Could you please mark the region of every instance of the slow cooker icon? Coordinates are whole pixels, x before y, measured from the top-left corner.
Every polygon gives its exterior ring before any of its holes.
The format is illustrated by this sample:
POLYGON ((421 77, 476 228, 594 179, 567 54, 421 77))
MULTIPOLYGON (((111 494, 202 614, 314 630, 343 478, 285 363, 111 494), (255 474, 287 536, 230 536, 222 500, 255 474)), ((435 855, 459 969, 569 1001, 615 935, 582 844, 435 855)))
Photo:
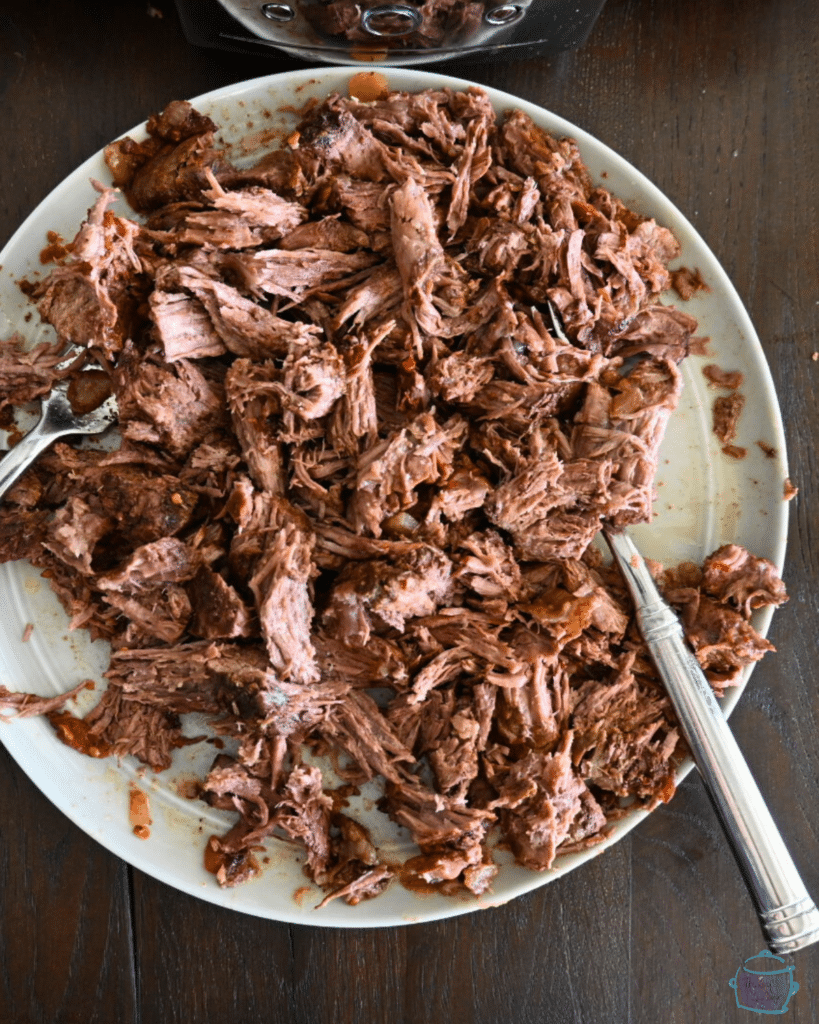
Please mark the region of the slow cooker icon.
POLYGON ((760 953, 746 959, 738 969, 735 976, 729 980, 730 987, 735 990, 737 1006, 760 1013, 775 1014, 785 1014, 791 996, 799 989, 799 984, 793 980, 794 965, 778 966, 785 963, 783 958, 774 955, 768 949, 763 949, 760 953))

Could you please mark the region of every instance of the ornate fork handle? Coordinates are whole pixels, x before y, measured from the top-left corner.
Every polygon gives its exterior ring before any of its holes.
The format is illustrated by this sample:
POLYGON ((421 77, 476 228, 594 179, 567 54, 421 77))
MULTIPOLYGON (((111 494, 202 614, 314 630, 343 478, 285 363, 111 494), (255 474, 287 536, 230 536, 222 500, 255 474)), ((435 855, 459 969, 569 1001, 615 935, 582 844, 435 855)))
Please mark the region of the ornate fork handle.
POLYGON ((768 945, 775 953, 790 953, 819 941, 819 913, 808 893, 700 665, 685 642, 680 622, 659 594, 644 561, 626 534, 605 531, 605 536, 634 599, 639 627, 658 669, 709 796, 753 898, 768 945))

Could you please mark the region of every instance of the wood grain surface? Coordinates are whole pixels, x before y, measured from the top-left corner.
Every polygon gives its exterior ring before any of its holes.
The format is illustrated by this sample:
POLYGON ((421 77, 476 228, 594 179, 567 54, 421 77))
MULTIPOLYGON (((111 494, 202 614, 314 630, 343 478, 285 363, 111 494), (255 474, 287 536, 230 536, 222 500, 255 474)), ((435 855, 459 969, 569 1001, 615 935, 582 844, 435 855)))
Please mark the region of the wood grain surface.
MULTIPOLYGON (((612 850, 567 877, 500 908, 442 922, 381 930, 330 930, 256 920, 194 900, 132 869, 89 839, 46 800, 0 746, 0 1024, 343 1024, 447 1022, 462 1024, 678 1024, 749 1021, 751 1013, 737 1007, 727 979, 763 945, 755 915, 699 781, 690 775, 676 797, 612 850)), ((817 428, 819 424, 819 332, 819 11, 813 0, 715 0, 682 4, 668 0, 609 0, 588 42, 580 50, 550 58, 436 66, 541 104, 589 131, 642 169, 694 223, 732 278, 763 342, 780 396, 798 498, 793 504, 786 576, 791 603, 775 616, 771 638, 780 651, 758 668, 731 722, 812 893, 819 898, 819 652, 816 635, 819 570, 817 428)), ((171 0, 122 0, 104 5, 68 0, 0 4, 0 245, 44 196, 86 157, 166 103, 253 76, 303 66, 279 54, 262 57, 194 48, 186 41, 171 0)), ((803 1024, 819 1020, 819 946, 794 957, 799 985, 786 1019, 803 1024)))

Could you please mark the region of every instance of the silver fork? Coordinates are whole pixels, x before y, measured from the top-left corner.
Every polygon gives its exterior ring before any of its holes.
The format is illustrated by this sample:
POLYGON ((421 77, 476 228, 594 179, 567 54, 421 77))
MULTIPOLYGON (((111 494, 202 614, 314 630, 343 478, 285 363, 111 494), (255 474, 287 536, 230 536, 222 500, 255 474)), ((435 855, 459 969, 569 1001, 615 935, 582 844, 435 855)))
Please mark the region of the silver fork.
MULTIPOLYGON (((73 411, 67 393, 71 378, 67 377, 57 383, 42 402, 40 420, 0 461, 0 501, 7 491, 42 452, 60 437, 75 434, 101 434, 119 419, 116 399, 112 394, 90 412, 79 415, 73 411)), ((83 351, 74 345, 70 351, 68 357, 57 365, 57 370, 66 370, 77 362, 83 351)), ((82 373, 99 368, 91 364, 77 371, 82 373)))
POLYGON ((625 532, 609 528, 602 531, 634 600, 638 625, 662 679, 709 796, 752 896, 768 946, 777 954, 788 954, 819 941, 819 912, 808 893, 701 667, 684 639, 680 621, 660 595, 641 555, 625 532))

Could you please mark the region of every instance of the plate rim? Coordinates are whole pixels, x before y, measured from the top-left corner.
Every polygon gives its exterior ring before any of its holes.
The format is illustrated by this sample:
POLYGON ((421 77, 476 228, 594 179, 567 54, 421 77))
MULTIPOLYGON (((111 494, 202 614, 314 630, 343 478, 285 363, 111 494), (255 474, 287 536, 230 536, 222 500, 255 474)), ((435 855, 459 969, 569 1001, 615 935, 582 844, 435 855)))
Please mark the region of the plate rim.
MULTIPOLYGON (((377 920, 365 920, 359 905, 350 916, 327 915, 310 920, 302 907, 292 912, 263 906, 233 906, 227 895, 243 890, 223 890, 214 882, 205 889, 195 880, 181 879, 137 850, 124 851, 119 837, 93 832, 81 813, 73 813, 60 798, 59 789, 37 765, 38 720, 28 720, 0 725, 0 741, 33 783, 70 820, 109 851, 155 879, 212 904, 270 920, 323 927, 368 928, 430 922, 496 906, 540 888, 609 850, 651 813, 640 809, 615 824, 610 836, 595 847, 566 856, 546 873, 527 872, 530 878, 504 897, 461 901, 449 898, 442 907, 419 900, 417 919, 405 914, 379 915, 377 920)), ((378 67, 378 72, 390 79, 390 87, 411 91, 424 88, 483 89, 499 114, 508 109, 521 109, 539 123, 546 119, 549 131, 576 140, 582 156, 587 146, 604 156, 607 163, 632 179, 641 196, 659 222, 675 221, 674 233, 679 237, 681 224, 688 239, 709 254, 740 332, 759 356, 759 371, 769 398, 778 457, 784 476, 788 475, 787 451, 782 415, 767 357, 748 313, 734 285, 719 260, 687 217, 646 175, 600 139, 545 107, 502 90, 458 77, 407 67, 378 67)), ((255 77, 204 92, 188 100, 195 107, 215 105, 222 101, 237 102, 242 96, 264 90, 284 92, 293 84, 328 79, 323 95, 338 90, 356 72, 348 65, 326 65, 255 77)), ((79 165, 41 199, 0 250, 0 267, 4 266, 7 256, 25 239, 43 206, 67 196, 98 165, 104 150, 99 149, 79 165)), ((786 506, 772 545, 772 559, 781 573, 784 566, 789 518, 786 506)), ((746 669, 740 684, 731 688, 721 702, 727 717, 737 705, 751 673, 746 669)), ((764 637, 769 629, 774 610, 770 606, 758 614, 755 625, 764 637)), ((117 136, 144 137, 146 121, 117 136)), ((677 774, 678 786, 694 765, 690 760, 682 764, 677 774)), ((367 904, 375 910, 383 896, 367 904)))

